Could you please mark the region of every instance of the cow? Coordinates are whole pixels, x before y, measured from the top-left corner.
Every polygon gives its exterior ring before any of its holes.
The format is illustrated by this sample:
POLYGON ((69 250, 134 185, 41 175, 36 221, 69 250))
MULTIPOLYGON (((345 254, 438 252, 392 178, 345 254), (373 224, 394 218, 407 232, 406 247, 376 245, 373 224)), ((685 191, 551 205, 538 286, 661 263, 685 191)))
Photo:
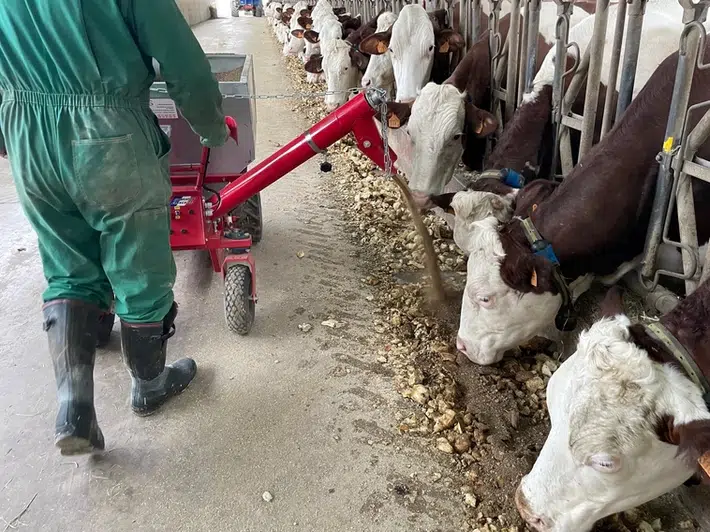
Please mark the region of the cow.
POLYGON ((576 351, 552 376, 547 386, 547 401, 551 422, 551 431, 530 473, 523 478, 517 490, 515 500, 521 516, 536 532, 590 531, 596 521, 608 515, 635 507, 664 494, 697 476, 706 483, 710 472, 710 388, 706 382, 710 377, 710 283, 708 279, 671 312, 660 318, 660 326, 633 322, 624 314, 618 289, 611 289, 602 306, 602 318, 581 334, 576 351), (691 360, 693 365, 678 362, 678 352, 691 360), (699 459, 706 464, 704 470, 699 466, 699 459))
MULTIPOLYGON (((663 142, 678 59, 677 51, 664 60, 623 116, 603 140, 592 148, 559 187, 544 180, 534 181, 516 194, 515 217, 503 224, 491 217, 469 223, 470 231, 462 240, 469 255, 466 286, 463 297, 457 348, 475 363, 486 365, 499 361, 506 350, 516 347, 537 335, 546 335, 559 311, 569 310, 563 306, 563 299, 571 297, 557 272, 570 279, 611 274, 620 264, 633 259, 642 252, 656 183, 657 164, 655 158, 663 142), (524 220, 529 218, 540 237, 550 245, 542 248, 549 254, 533 253, 524 220), (555 257, 560 263, 559 271, 553 263, 555 257)), ((710 71, 697 70, 690 97, 691 104, 703 101, 710 90, 710 71)), ((698 235, 703 244, 710 236, 710 217, 698 216, 698 235)), ((695 179, 697 210, 702 213, 702 203, 708 199, 707 185, 695 179)), ((707 142, 700 155, 710 150, 707 142)))
POLYGON ((348 90, 358 87, 363 73, 367 69, 368 58, 357 49, 360 39, 369 32, 374 32, 377 24, 377 17, 353 31, 343 41, 341 32, 340 38, 336 37, 328 24, 321 29, 320 33, 310 30, 303 35, 307 40, 320 42, 321 54, 312 56, 305 65, 306 71, 313 74, 324 73, 326 80, 328 94, 324 97, 326 108, 330 111, 345 103, 348 99, 348 90), (328 33, 328 38, 323 37, 328 33))
MULTIPOLYGON (((287 34, 282 53, 286 56, 297 56, 303 53, 305 47, 305 43, 303 37, 303 33, 306 29, 300 24, 304 17, 296 16, 292 16, 290 22, 289 33, 287 34)), ((299 2, 294 5, 294 12, 299 13, 303 10, 306 10, 306 2, 299 2)))
MULTIPOLYGON (((498 124, 494 117, 482 110, 488 108, 488 96, 484 89, 490 84, 490 72, 485 66, 490 57, 485 36, 475 44, 448 82, 466 94, 466 103, 450 87, 430 88, 413 104, 407 129, 416 146, 410 184, 421 207, 432 207, 429 198, 432 194, 441 194, 453 175, 458 159, 457 154, 463 153, 463 162, 471 170, 511 168, 521 172, 526 163, 537 168, 543 178, 555 169, 550 168, 551 147, 544 143, 551 130, 552 88, 556 50, 551 44, 550 37, 541 31, 538 45, 539 57, 544 57, 534 79, 532 91, 524 96, 522 104, 499 138, 495 150, 484 163, 485 143, 482 137, 493 132, 498 124), (445 140, 463 133, 463 143, 452 143, 445 140), (456 120, 447 119, 454 113, 458 116, 456 120), (451 112, 441 111, 451 107, 451 112), (463 110, 466 106, 465 121, 463 110), (483 122, 475 119, 483 117, 483 122)), ((633 95, 637 95, 660 62, 677 49, 678 38, 683 27, 678 5, 656 4, 650 3, 647 9, 641 36, 641 46, 653 50, 639 57, 633 95)), ((578 9, 579 15, 570 31, 570 41, 577 42, 583 54, 589 44, 595 18, 578 9)), ((604 97, 609 74, 608 65, 610 58, 605 56, 597 115, 596 136, 600 133, 604 97)), ((543 3, 541 13, 541 28, 547 19, 555 20, 554 5, 543 3)), ((613 27, 619 7, 615 5, 609 8, 609 26, 613 27)), ((583 112, 584 90, 572 109, 578 113, 583 112)), ((608 31, 605 55, 611 54, 613 34, 608 31)), ((509 16, 501 19, 501 32, 505 38, 507 32, 509 16)), ((568 59, 569 66, 579 59, 571 47, 568 59)))
POLYGON ((446 26, 446 10, 440 10, 429 13, 419 4, 409 4, 402 8, 395 22, 388 31, 376 33, 361 42, 359 50, 370 55, 389 54, 393 67, 396 84, 396 101, 415 99, 419 91, 430 79, 436 82, 442 82, 449 74, 449 52, 460 50, 464 43, 463 37, 446 26))
MULTIPOLYGON (((395 79, 391 59, 388 54, 371 55, 366 71, 362 79, 362 87, 376 87, 386 90, 388 97, 393 96, 395 79)), ((380 33, 385 32, 390 29, 398 17, 393 12, 383 12, 377 19, 377 23, 376 32, 380 33)))

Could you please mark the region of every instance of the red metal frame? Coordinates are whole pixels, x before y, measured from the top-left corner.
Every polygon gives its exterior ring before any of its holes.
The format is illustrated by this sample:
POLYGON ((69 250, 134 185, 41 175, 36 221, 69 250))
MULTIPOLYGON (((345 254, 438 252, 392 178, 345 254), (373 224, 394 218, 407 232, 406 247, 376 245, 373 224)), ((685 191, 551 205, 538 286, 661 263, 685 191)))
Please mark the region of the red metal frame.
MULTIPOLYGON (((243 264, 250 268, 252 283, 252 297, 256 302, 256 269, 251 250, 252 238, 230 238, 224 235, 238 229, 229 215, 231 211, 257 193, 350 133, 354 133, 359 149, 380 167, 384 168, 384 150, 378 129, 373 119, 377 112, 367 99, 365 93, 361 93, 331 113, 307 131, 243 174, 228 174, 208 175, 210 148, 203 148, 200 164, 171 165, 172 198, 171 203, 171 245, 173 250, 208 250, 214 271, 223 273, 234 264, 243 264), (204 184, 228 183, 223 189, 205 201, 203 197, 204 184)), ((232 138, 237 139, 236 123, 229 117, 227 121, 232 138)), ((392 163, 396 162, 396 154, 391 152, 392 163)))

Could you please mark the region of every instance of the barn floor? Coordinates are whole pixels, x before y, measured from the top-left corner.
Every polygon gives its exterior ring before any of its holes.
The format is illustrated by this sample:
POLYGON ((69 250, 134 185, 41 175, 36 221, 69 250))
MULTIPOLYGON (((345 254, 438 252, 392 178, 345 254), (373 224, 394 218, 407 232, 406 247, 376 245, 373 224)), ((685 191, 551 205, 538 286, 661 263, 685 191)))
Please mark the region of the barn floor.
MULTIPOLYGON (((182 303, 176 335, 169 348, 169 358, 191 354, 199 364, 199 375, 190 388, 155 417, 139 419, 128 408, 129 379, 121 360, 117 329, 109 348, 98 353, 96 370, 97 408, 108 451, 99 457, 62 458, 51 444, 55 411, 53 375, 41 326, 40 295, 44 286, 35 238, 19 207, 7 163, 0 159, 0 202, 5 210, 4 236, 0 245, 0 419, 0 531, 159 531, 348 531, 459 530, 460 502, 441 483, 418 494, 415 478, 449 473, 428 451, 397 441, 392 411, 403 399, 394 392, 389 374, 375 362, 368 348, 372 307, 353 256, 355 249, 345 239, 339 214, 320 190, 317 163, 306 164, 267 190, 263 197, 266 224, 264 240, 256 249, 260 297, 255 328, 247 338, 232 337, 223 322, 221 279, 211 273, 204 256, 190 252, 178 254, 177 299, 182 303), (332 316, 346 326, 331 330, 320 323, 332 316), (302 322, 314 325, 308 334, 298 330, 302 322), (266 490, 274 496, 270 504, 261 498, 266 490)), ((276 93, 286 89, 280 53, 261 18, 246 17, 205 23, 195 29, 207 52, 246 52, 254 55, 257 92, 276 93)), ((257 158, 262 158, 301 132, 306 125, 291 109, 291 101, 258 101, 257 158)))

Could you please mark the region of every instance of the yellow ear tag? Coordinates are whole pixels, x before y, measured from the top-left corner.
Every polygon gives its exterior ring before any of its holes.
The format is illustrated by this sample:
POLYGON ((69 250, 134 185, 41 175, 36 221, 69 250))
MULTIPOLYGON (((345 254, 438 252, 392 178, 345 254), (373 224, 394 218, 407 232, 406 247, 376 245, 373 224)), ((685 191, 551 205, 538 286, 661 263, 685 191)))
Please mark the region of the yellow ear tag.
POLYGON ((671 136, 667 138, 663 144, 663 149, 664 153, 670 153, 672 149, 674 140, 674 136, 671 136))
POLYGON ((479 122, 479 123, 476 129, 476 133, 477 135, 481 133, 482 132, 484 127, 483 122, 479 122))
POLYGON ((376 48, 377 52, 380 54, 384 54, 387 50, 387 46, 384 42, 380 41, 378 41, 376 48))
POLYGON ((706 452, 699 458, 698 462, 700 466, 708 477, 710 477, 710 451, 707 452, 706 452))
POLYGON ((533 204, 532 207, 532 212, 535 212, 538 206, 537 204, 533 204))
POLYGON ((446 41, 440 46, 439 51, 441 53, 446 53, 450 50, 449 49, 450 46, 448 41, 446 41))
POLYGON ((537 287, 537 274, 535 269, 533 269, 533 270, 530 282, 533 287, 537 287))
POLYGON ((399 118, 396 114, 392 113, 388 118, 388 126, 393 129, 397 129, 400 127, 401 123, 399 118))

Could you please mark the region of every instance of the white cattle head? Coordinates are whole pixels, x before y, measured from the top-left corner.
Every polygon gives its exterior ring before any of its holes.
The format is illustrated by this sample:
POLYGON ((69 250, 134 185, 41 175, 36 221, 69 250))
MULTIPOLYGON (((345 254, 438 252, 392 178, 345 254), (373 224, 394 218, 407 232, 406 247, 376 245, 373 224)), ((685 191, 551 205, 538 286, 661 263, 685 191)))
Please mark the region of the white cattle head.
POLYGON ((475 223, 490 217, 494 218, 499 222, 504 223, 512 219, 514 208, 514 202, 517 190, 511 188, 511 193, 504 196, 496 193, 476 190, 467 190, 455 193, 451 200, 449 212, 453 211, 455 217, 453 238, 455 243, 465 252, 470 248, 469 238, 475 231, 475 223))
POLYGON ((704 403, 700 389, 674 367, 651 360, 647 351, 641 345, 638 326, 631 326, 627 317, 620 315, 606 317, 581 334, 577 350, 552 377, 547 388, 547 403, 551 421, 551 431, 531 472, 523 478, 516 494, 516 504, 523 517, 536 532, 589 532, 597 520, 647 502, 675 488, 699 471, 697 459, 710 450, 710 415, 704 403))
POLYGON ((330 111, 347 102, 349 95, 348 90, 359 85, 361 74, 359 61, 364 60, 364 56, 356 51, 346 42, 340 39, 321 42, 322 56, 314 56, 305 66, 307 72, 315 73, 324 72, 326 77, 328 93, 325 97, 326 108, 330 111))
MULTIPOLYGON (((408 117, 404 115, 400 117, 399 126, 406 124, 406 130, 412 142, 413 160, 409 184, 415 198, 421 208, 431 207, 429 197, 443 192, 463 154, 466 139, 464 134, 467 115, 466 95, 451 84, 447 83, 440 85, 429 83, 421 91, 419 96, 413 103, 408 117)), ((478 137, 485 137, 497 129, 497 120, 489 113, 468 104, 468 117, 471 122, 471 128, 478 137)))
POLYGON ((305 42, 303 38, 303 34, 305 30, 301 28, 292 30, 286 35, 287 39, 283 48, 283 55, 288 56, 297 56, 303 52, 305 47, 305 42))
POLYGON ((424 8, 418 4, 410 4, 403 7, 397 19, 388 31, 374 34, 364 39, 359 48, 365 53, 372 55, 388 53, 392 63, 397 89, 396 100, 400 102, 416 98, 420 89, 429 81, 437 50, 444 55, 463 45, 463 40, 461 36, 449 29, 440 30, 435 34, 434 23, 424 8))
MULTIPOLYGON (((375 87, 387 90, 389 97, 394 89, 395 78, 390 55, 386 53, 378 55, 372 55, 370 59, 362 80, 362 87, 375 87)), ((377 18, 377 32, 384 32, 390 29, 396 20, 397 16, 391 12, 384 12, 377 18)))
POLYGON ((554 268, 552 263, 546 259, 532 254, 527 245, 520 244, 512 235, 519 228, 517 219, 501 226, 497 217, 492 216, 469 224, 466 234, 460 232, 457 239, 468 254, 466 287, 463 294, 457 348, 476 364, 487 365, 500 361, 507 350, 517 347, 537 335, 543 335, 549 331, 562 304, 562 299, 554 279, 554 268))

